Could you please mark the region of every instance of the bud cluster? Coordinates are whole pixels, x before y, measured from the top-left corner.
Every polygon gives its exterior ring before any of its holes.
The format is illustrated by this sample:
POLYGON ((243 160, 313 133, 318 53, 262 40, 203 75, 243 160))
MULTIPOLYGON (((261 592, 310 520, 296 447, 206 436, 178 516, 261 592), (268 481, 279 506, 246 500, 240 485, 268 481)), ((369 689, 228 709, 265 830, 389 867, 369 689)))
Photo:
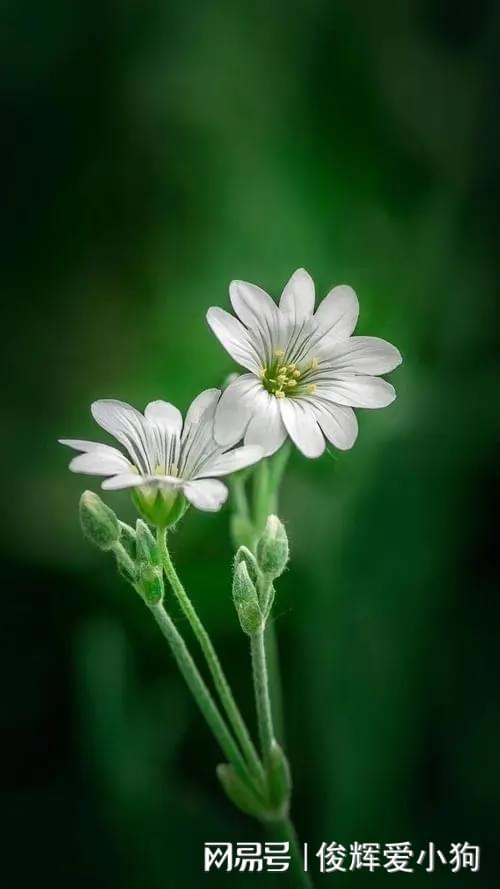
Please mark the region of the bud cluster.
POLYGON ((81 496, 79 508, 80 523, 84 534, 99 549, 113 552, 116 558, 118 571, 140 594, 148 605, 158 604, 162 601, 164 591, 162 567, 156 540, 146 523, 138 518, 135 529, 120 521, 112 510, 93 492, 87 491, 81 496))
POLYGON ((245 546, 240 546, 237 551, 234 562, 233 585, 232 589, 233 599, 241 627, 245 633, 251 636, 264 628, 272 607, 274 596, 273 581, 283 573, 288 562, 289 554, 288 540, 284 526, 276 516, 269 515, 263 533, 257 543, 256 556, 245 546))

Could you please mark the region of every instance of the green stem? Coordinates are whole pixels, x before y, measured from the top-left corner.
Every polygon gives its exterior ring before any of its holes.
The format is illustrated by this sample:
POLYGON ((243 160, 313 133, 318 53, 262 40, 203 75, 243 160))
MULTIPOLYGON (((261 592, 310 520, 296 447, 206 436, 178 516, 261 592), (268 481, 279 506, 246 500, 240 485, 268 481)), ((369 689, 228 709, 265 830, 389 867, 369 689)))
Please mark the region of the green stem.
POLYGON ((236 512, 244 518, 249 518, 249 512, 247 499, 245 489, 245 478, 235 475, 230 482, 231 490, 236 508, 236 512))
POLYGON ((266 523, 267 517, 271 511, 271 500, 274 500, 270 487, 270 469, 268 460, 262 460, 256 467, 254 476, 253 497, 253 520, 256 537, 256 541, 261 535, 266 523))
POLYGON ((119 563, 121 562, 123 567, 129 572, 131 578, 133 578, 135 574, 135 566, 134 562, 127 552, 125 548, 122 543, 118 540, 113 544, 112 549, 119 563))
POLYGON ((274 739, 274 732, 268 683, 268 679, 264 638, 264 632, 261 630, 251 636, 251 647, 252 665, 255 699, 261 750, 265 765, 270 762, 271 750, 274 739))
POLYGON ((245 782, 249 782, 249 772, 244 760, 191 656, 182 637, 161 603, 154 605, 148 606, 162 633, 168 641, 170 648, 183 677, 221 748, 228 760, 245 782))
POLYGON ((297 889, 312 889, 313 885, 308 873, 304 869, 304 863, 297 835, 292 820, 288 817, 282 821, 278 822, 269 827, 274 838, 278 841, 284 841, 289 843, 289 850, 291 859, 290 864, 290 869, 287 873, 288 879, 288 885, 297 889))
POLYGON ((198 641, 205 657, 219 697, 235 735, 240 745, 251 772, 262 787, 264 783, 264 772, 259 757, 237 705, 219 660, 209 636, 181 582, 174 567, 168 548, 166 538, 166 532, 158 529, 158 543, 161 561, 167 578, 183 612, 190 624, 194 634, 198 641))
POLYGON ((280 676, 279 654, 277 638, 274 621, 272 619, 267 622, 264 635, 265 648, 268 670, 269 691, 274 721, 275 736, 279 743, 283 743, 284 735, 283 698, 280 676))

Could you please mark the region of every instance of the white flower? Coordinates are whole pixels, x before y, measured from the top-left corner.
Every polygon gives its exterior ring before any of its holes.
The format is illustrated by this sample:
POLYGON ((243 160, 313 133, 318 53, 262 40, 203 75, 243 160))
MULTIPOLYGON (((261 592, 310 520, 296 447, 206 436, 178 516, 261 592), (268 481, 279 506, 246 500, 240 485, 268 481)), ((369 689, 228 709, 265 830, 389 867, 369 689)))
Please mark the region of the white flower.
POLYGON ((352 448, 357 436, 357 422, 353 407, 379 408, 389 405, 395 398, 394 387, 378 375, 392 371, 402 360, 399 351, 385 340, 374 337, 352 336, 359 314, 358 298, 351 286, 341 285, 333 288, 314 312, 315 294, 314 283, 306 271, 300 268, 291 277, 284 290, 278 307, 270 296, 256 285, 234 280, 230 286, 231 303, 238 319, 217 306, 208 309, 207 320, 212 330, 232 358, 250 372, 240 376, 225 389, 218 405, 215 417, 215 438, 223 445, 233 444, 243 438, 246 445, 261 444, 266 455, 274 453, 288 435, 306 457, 318 457, 324 452, 326 438, 339 449, 352 448))
POLYGON ((184 423, 180 411, 172 404, 162 401, 155 401, 148 404, 143 415, 129 404, 110 399, 95 401, 91 407, 92 415, 98 424, 117 439, 126 450, 129 456, 109 445, 86 441, 61 439, 60 442, 82 452, 71 461, 69 467, 71 471, 108 477, 102 484, 102 488, 108 490, 133 488, 142 510, 148 513, 148 518, 160 511, 163 503, 170 506, 180 492, 192 504, 199 509, 213 511, 220 509, 228 494, 227 488, 218 478, 255 463, 263 456, 262 448, 256 445, 244 446, 231 450, 218 444, 213 437, 214 414, 220 397, 220 389, 209 389, 198 395, 189 408, 184 423))

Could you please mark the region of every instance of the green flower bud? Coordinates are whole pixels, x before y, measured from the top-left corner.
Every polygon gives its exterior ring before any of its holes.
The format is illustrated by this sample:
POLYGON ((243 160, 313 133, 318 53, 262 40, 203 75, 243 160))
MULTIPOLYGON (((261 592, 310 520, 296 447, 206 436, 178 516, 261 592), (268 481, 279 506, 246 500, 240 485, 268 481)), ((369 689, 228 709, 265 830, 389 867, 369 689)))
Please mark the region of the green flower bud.
POLYGON ((161 603, 164 594, 163 573, 160 567, 145 563, 138 564, 138 587, 147 605, 156 605, 161 603))
POLYGON ((136 531, 130 526, 119 519, 120 531, 120 542, 131 559, 135 561, 136 553, 136 531))
POLYGON ((101 499, 98 495, 90 491, 85 491, 81 496, 79 506, 79 517, 82 530, 87 539, 100 549, 106 551, 112 549, 120 537, 120 525, 117 516, 101 499))
POLYGON ((259 603, 257 592, 254 584, 250 578, 246 561, 242 560, 236 564, 233 576, 233 580, 232 593, 235 606, 241 627, 246 634, 251 635, 257 632, 262 628, 263 618, 259 603))
POLYGON ((136 523, 136 558, 138 563, 159 565, 159 558, 156 540, 151 531, 144 521, 138 519, 136 523))
POLYGON ((137 575, 135 569, 135 567, 130 565, 130 561, 126 557, 126 553, 124 554, 122 550, 118 547, 114 549, 114 551, 116 562, 118 572, 122 578, 135 587, 137 580, 137 575))
POLYGON ((285 569, 289 558, 289 548, 287 535, 284 526, 278 517, 274 515, 270 515, 267 520, 265 528, 263 533, 257 544, 257 559, 259 566, 263 573, 274 579, 280 576, 285 569))
POLYGON ((189 505, 179 488, 152 485, 137 487, 131 495, 138 510, 145 520, 155 527, 165 528, 174 526, 185 512, 189 505))
POLYGON ((240 562, 245 562, 250 579, 255 586, 257 586, 260 574, 258 565, 255 557, 251 551, 246 546, 242 545, 238 549, 235 555, 234 562, 234 571, 240 562))

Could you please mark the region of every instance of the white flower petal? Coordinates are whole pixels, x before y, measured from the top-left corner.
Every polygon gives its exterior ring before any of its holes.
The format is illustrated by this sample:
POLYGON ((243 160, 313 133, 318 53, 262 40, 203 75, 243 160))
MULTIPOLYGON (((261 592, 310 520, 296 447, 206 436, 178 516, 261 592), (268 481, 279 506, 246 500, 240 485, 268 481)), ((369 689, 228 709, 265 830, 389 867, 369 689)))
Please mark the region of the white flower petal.
POLYGON ((183 441, 190 432, 192 426, 196 426, 202 422, 207 422, 215 414, 215 410, 222 390, 215 388, 202 391, 192 402, 187 412, 184 423, 183 432, 183 441))
POLYGON ((134 473, 123 473, 107 479, 102 483, 101 487, 105 490, 117 490, 142 486, 148 484, 148 479, 134 473))
POLYGON ((196 478, 204 467, 209 459, 216 455, 221 453, 224 449, 216 443, 213 434, 213 421, 210 417, 209 422, 202 422, 197 425, 191 425, 189 435, 183 440, 179 465, 179 473, 182 478, 187 479, 196 478))
POLYGON ((210 307, 207 313, 207 322, 215 335, 234 361, 251 371, 258 372, 260 364, 255 348, 246 329, 240 321, 224 310, 218 307, 210 307))
POLYGON ((309 274, 303 269, 298 269, 291 277, 285 287, 281 297, 279 306, 280 310, 290 316, 294 323, 300 323, 308 318, 312 316, 314 310, 315 294, 314 282, 309 274))
POLYGON ((85 453, 97 450, 104 450, 110 453, 118 454, 123 456, 119 450, 113 447, 103 443, 84 440, 64 439, 58 439, 59 443, 85 453))
POLYGON ((209 389, 201 393, 195 398, 187 412, 181 440, 181 451, 179 465, 180 475, 185 478, 195 478, 198 474, 197 470, 203 468, 210 457, 222 451, 215 441, 213 432, 214 418, 215 411, 220 397, 220 389, 209 389))
POLYGON ((258 403, 245 433, 245 445, 260 445, 264 450, 264 455, 269 456, 277 451, 285 440, 287 432, 282 419, 278 402, 276 398, 263 390, 259 395, 258 403))
POLYGON ((401 355, 397 348, 383 339, 377 337, 361 336, 355 336, 334 345, 327 359, 328 363, 328 370, 344 373, 354 373, 376 375, 387 373, 396 368, 402 361, 401 355))
POLYGON ((218 511, 226 500, 228 495, 228 489, 223 483, 216 479, 210 478, 191 481, 183 484, 183 492, 192 505, 201 510, 208 511, 218 511))
POLYGON ((82 453, 72 459, 69 465, 69 469, 73 472, 95 475, 111 475, 126 472, 130 469, 130 462, 116 449, 103 446, 100 448, 96 448, 89 452, 82 453))
POLYGON ((243 323, 250 329, 257 328, 269 335, 272 340, 277 336, 280 324, 278 308, 270 296, 266 292, 256 285, 242 281, 232 281, 229 289, 231 302, 235 312, 243 323))
POLYGON ((348 285, 338 285, 331 290, 319 305, 314 316, 318 326, 318 330, 325 336, 331 337, 338 341, 343 340, 351 335, 357 323, 359 312, 359 305, 357 296, 354 290, 348 285))
POLYGON ((376 408, 386 407, 394 401, 396 394, 393 386, 385 380, 379 377, 343 374, 330 380, 324 379, 318 380, 316 384, 317 395, 328 400, 339 404, 353 407, 376 408))
POLYGON ((256 463, 264 456, 263 448, 256 445, 249 445, 240 447, 215 456, 207 460, 200 472, 196 474, 196 478, 218 477, 232 473, 256 463))
POLYGON ((358 425, 356 416, 352 408, 326 402, 320 402, 311 398, 310 400, 314 405, 316 417, 323 432, 327 439, 337 448, 341 450, 346 450, 351 448, 355 443, 358 433, 358 425))
POLYGON ((293 442, 306 457, 313 458, 319 457, 325 449, 325 440, 311 407, 307 402, 292 398, 284 398, 279 400, 279 404, 282 418, 288 433, 293 442))
POLYGON ((161 400, 157 400, 149 403, 146 407, 144 413, 146 419, 171 435, 180 436, 182 428, 182 416, 179 410, 172 404, 161 400))
POLYGON ((98 424, 117 439, 120 443, 126 447, 137 468, 146 473, 151 472, 155 469, 150 464, 150 455, 151 445, 150 436, 143 415, 134 408, 126 403, 112 399, 104 399, 94 402, 91 406, 91 413, 98 424))
POLYGON ((234 444, 242 438, 251 416, 254 410, 256 398, 259 392, 264 391, 259 380, 253 374, 245 374, 240 376, 225 389, 217 406, 214 423, 214 433, 216 441, 222 446, 229 446, 234 444))
POLYGON ((150 466, 156 470, 158 466, 167 470, 173 465, 178 466, 180 447, 180 439, 183 420, 180 412, 174 405, 160 400, 149 403, 145 409, 146 426, 148 433, 149 446, 148 444, 150 466))

